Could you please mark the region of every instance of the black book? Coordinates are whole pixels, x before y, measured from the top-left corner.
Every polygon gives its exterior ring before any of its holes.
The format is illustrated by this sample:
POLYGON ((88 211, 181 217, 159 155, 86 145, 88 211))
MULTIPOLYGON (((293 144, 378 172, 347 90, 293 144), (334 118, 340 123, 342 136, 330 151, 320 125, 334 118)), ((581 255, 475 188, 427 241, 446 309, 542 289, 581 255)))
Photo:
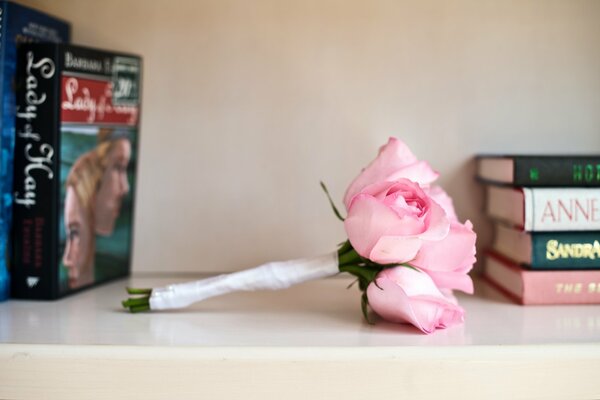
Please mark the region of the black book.
POLYGON ((553 186, 557 187, 564 186, 600 186, 600 155, 482 155, 477 157, 477 178, 486 183, 502 184, 516 186, 553 186))
POLYGON ((14 181, 14 206, 12 280, 12 295, 17 298, 54 299, 128 274, 130 268, 135 177, 139 133, 141 60, 138 56, 62 44, 40 43, 20 46, 17 56, 17 106, 14 181))

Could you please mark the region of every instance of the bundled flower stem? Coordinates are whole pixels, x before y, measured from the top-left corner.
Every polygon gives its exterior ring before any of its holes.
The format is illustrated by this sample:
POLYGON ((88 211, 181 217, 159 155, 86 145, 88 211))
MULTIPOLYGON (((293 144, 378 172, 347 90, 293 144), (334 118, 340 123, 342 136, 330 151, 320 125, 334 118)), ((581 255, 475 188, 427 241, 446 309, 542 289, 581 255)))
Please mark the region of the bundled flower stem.
MULTIPOLYGON (((355 251, 350 242, 346 240, 336 252, 319 257, 292 260, 281 262, 272 262, 247 270, 212 277, 196 281, 170 285, 151 289, 127 288, 130 298, 122 302, 123 306, 133 313, 155 310, 182 308, 206 299, 236 291, 273 290, 280 290, 306 281, 333 276, 341 272, 346 272, 356 276, 359 283, 359 288, 364 292, 380 271, 389 266, 379 265, 363 258, 355 251)), ((368 321, 366 306, 367 304, 366 296, 363 292, 363 312, 368 321)))
POLYGON ((333 202, 325 185, 321 183, 336 216, 343 222, 348 238, 335 252, 318 257, 268 263, 248 270, 221 275, 197 281, 149 289, 128 289, 129 299, 123 301, 123 306, 133 312, 182 308, 199 301, 235 291, 276 290, 307 281, 331 276, 343 272, 355 275, 361 293, 361 309, 368 322, 368 307, 387 321, 412 324, 426 334, 462 322, 465 313, 452 294, 453 289, 472 294, 474 285, 468 274, 475 261, 475 233, 470 222, 461 223, 457 218, 451 199, 440 187, 431 185, 439 175, 425 161, 419 161, 405 144, 398 139, 390 138, 389 142, 381 148, 376 159, 359 174, 346 190, 344 201, 347 217, 343 218, 333 202))
MULTIPOLYGON (((381 265, 373 262, 359 255, 347 239, 336 252, 319 257, 267 263, 251 269, 212 277, 200 280, 151 289, 127 288, 128 294, 133 296, 122 302, 123 306, 133 313, 155 310, 182 308, 206 299, 236 291, 273 290, 280 290, 303 282, 332 276, 344 272, 354 275, 357 279, 360 289, 363 293, 361 297, 361 308, 365 318, 369 323, 368 312, 368 300, 366 292, 369 285, 383 269, 397 266, 397 264, 381 265)), ((321 186, 327 196, 335 215, 342 221, 344 220, 334 203, 325 184, 321 181, 321 186)))

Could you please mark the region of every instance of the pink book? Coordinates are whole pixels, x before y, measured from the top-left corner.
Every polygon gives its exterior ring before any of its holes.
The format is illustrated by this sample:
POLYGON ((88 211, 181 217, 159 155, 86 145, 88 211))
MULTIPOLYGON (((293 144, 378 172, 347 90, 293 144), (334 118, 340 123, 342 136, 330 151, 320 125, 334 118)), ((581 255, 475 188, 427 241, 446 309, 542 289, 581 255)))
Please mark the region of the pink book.
POLYGON ((541 271, 527 270, 509 261, 497 253, 489 252, 486 257, 484 275, 489 282, 504 293, 518 302, 525 305, 532 304, 600 304, 600 270, 541 271))

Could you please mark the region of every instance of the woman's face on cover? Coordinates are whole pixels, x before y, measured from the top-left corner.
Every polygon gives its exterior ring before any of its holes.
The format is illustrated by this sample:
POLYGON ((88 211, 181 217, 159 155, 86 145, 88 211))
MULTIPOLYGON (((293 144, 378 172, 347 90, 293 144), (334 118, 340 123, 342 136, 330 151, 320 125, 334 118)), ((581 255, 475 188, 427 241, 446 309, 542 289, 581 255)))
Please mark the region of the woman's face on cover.
POLYGON ((66 234, 66 244, 63 259, 64 266, 68 269, 69 285, 70 288, 77 288, 94 282, 93 260, 93 255, 95 251, 95 245, 93 228, 93 224, 71 185, 68 185, 66 191, 64 215, 64 219, 66 234))
POLYGON ((97 234, 105 236, 111 235, 114 229, 115 222, 120 212, 122 199, 129 191, 129 185, 127 177, 127 167, 131 157, 131 145, 128 139, 118 139, 113 144, 106 157, 106 166, 101 179, 99 189, 96 197, 95 220, 95 229, 97 234))

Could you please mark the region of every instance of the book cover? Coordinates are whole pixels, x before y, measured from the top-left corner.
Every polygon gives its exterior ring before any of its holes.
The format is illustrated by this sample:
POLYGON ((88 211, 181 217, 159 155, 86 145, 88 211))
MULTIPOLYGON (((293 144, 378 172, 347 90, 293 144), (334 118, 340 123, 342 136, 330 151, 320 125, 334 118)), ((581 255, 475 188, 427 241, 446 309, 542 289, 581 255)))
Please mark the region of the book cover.
POLYGON ((552 186, 556 187, 567 186, 600 186, 600 155, 482 155, 477 157, 477 177, 483 182, 532 187, 539 186, 552 186))
POLYGON ((15 101, 14 82, 16 66, 16 49, 18 44, 28 42, 68 42, 70 38, 70 26, 67 22, 33 9, 8 1, 0 1, 0 91, 2 102, 0 109, 0 271, 0 300, 8 295, 8 280, 4 285, 2 275, 7 273, 9 256, 8 252, 9 248, 8 241, 12 219, 12 198, 14 143, 15 131, 15 101))
POLYGON ((130 266, 134 195, 140 107, 141 60, 138 56, 68 45, 40 43, 21 45, 18 54, 14 221, 13 238, 13 295, 20 298, 53 299, 128 274, 130 266))
POLYGON ((600 269, 600 232, 596 231, 546 232, 525 232, 497 223, 495 227, 495 232, 493 244, 493 249, 507 258, 530 269, 566 270, 573 269, 600 269))
POLYGON ((600 188, 517 188, 493 186, 487 186, 487 214, 494 218, 508 223, 526 231, 600 231, 600 188))
POLYGON ((596 270, 578 271, 536 271, 526 270, 495 253, 489 252, 485 259, 484 276, 490 283, 512 299, 524 305, 542 304, 600 304, 600 271, 596 270))

